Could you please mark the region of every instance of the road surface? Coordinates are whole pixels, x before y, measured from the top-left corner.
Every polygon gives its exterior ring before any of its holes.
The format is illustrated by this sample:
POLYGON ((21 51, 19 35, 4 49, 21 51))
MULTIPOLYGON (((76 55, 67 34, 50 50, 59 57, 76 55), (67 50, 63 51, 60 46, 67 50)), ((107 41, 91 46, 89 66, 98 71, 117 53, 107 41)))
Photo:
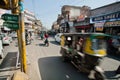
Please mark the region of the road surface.
MULTIPOLYGON (((59 54, 60 49, 60 45, 59 44, 55 42, 53 38, 49 38, 50 42, 50 46, 48 47, 44 46, 44 41, 40 40, 41 39, 35 38, 31 45, 28 45, 26 46, 27 50, 27 58, 28 70, 28 75, 30 79, 31 80, 90 80, 87 77, 87 75, 83 73, 81 73, 70 63, 66 63, 62 62, 60 52, 59 54)), ((17 48, 15 42, 14 42, 9 46, 5 47, 5 53, 6 55, 4 60, 2 62, 0 59, 0 68, 2 69, 0 73, 0 78, 0 80, 4 80, 5 79, 1 79, 1 77, 4 78, 4 76, 8 76, 12 74, 13 74, 13 70, 9 69, 10 68, 14 68, 16 65, 16 58, 18 51, 18 46, 17 48), (5 69, 7 70, 2 70, 5 69)), ((103 68, 108 79, 106 80, 120 80, 120 75, 115 75, 115 71, 120 64, 120 58, 108 55, 103 60, 100 66, 103 68)))
MULTIPOLYGON (((39 40, 37 39, 33 41, 32 45, 29 45, 27 46, 28 56, 30 62, 31 68, 30 66, 31 71, 30 69, 30 74, 31 80, 39 80, 37 79, 42 80, 88 80, 87 75, 79 72, 72 64, 68 63, 66 63, 62 62, 60 52, 59 54, 60 49, 60 45, 53 40, 55 39, 49 38, 50 42, 50 46, 49 47, 45 47, 42 40, 39 40)), ((108 80, 117 80, 120 76, 120 75, 115 76, 115 71, 120 64, 120 58, 117 58, 112 56, 108 56, 104 58, 101 64, 101 67, 104 69, 105 73, 105 74, 108 78, 108 80)))

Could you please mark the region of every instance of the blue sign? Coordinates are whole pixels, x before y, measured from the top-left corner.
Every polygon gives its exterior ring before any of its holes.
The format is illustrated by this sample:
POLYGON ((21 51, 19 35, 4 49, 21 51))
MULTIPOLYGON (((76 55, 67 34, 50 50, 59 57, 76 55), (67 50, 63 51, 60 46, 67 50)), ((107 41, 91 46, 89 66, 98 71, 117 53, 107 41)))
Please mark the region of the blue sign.
POLYGON ((113 13, 109 14, 103 15, 97 17, 93 17, 92 19, 93 23, 95 21, 100 21, 113 19, 120 19, 120 11, 118 12, 113 13))

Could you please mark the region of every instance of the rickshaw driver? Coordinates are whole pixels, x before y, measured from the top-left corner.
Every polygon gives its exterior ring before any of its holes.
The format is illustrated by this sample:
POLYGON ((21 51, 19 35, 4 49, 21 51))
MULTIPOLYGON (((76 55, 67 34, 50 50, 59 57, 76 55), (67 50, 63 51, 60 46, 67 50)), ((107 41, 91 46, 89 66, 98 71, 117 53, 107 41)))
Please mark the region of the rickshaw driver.
POLYGON ((67 37, 68 51, 71 52, 72 50, 72 41, 71 37, 67 37))
POLYGON ((77 39, 79 40, 76 42, 76 48, 79 52, 80 51, 82 50, 83 42, 83 38, 81 37, 77 39))

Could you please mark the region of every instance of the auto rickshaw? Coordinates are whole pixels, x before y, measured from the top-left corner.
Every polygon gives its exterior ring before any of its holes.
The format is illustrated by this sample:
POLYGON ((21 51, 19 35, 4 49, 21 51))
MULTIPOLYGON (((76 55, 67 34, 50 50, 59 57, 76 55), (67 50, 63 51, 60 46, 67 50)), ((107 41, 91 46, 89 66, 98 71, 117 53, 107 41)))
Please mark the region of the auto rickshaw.
POLYGON ((82 72, 87 73, 89 78, 94 78, 96 80, 103 80, 105 79, 104 72, 98 65, 100 64, 100 60, 105 56, 106 56, 107 52, 106 52, 107 47, 106 40, 108 36, 109 38, 109 35, 102 33, 63 33, 63 35, 61 37, 61 48, 60 52, 62 56, 62 60, 65 61, 69 61, 77 68, 82 72))

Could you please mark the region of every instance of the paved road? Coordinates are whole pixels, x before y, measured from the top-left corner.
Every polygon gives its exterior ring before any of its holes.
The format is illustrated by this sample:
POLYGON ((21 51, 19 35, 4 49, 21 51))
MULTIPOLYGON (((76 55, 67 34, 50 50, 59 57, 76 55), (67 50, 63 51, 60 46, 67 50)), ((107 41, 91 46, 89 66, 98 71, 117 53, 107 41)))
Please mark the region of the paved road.
MULTIPOLYGON (((66 63, 62 62, 60 52, 59 54, 60 49, 60 45, 57 43, 51 38, 50 39, 50 45, 49 47, 45 47, 43 43, 44 42, 38 39, 36 39, 31 43, 33 44, 29 45, 26 46, 27 50, 27 60, 29 64, 28 65, 28 73, 30 80, 88 80, 87 75, 84 74, 79 72, 72 64, 68 63, 66 63)), ((118 58, 108 55, 110 56, 105 57, 103 61, 102 62, 101 67, 104 69, 105 73, 105 75, 110 79, 106 79, 109 80, 120 80, 120 75, 118 75, 116 76, 114 72, 120 64, 120 58, 118 58), (118 78, 119 76, 119 79, 118 78)), ((15 42, 14 42, 9 46, 5 47, 6 57, 7 55, 12 56, 10 52, 14 55, 13 59, 15 59, 16 54, 14 53, 18 51, 17 47, 15 46, 15 42)), ((17 62, 9 58, 7 58, 8 60, 5 60, 6 61, 3 64, 1 63, 1 68, 4 68, 10 65, 12 66, 12 65, 17 62), (9 61, 13 61, 15 63, 9 63, 9 61), (7 61, 8 61, 8 64, 4 64, 7 61)), ((7 74, 6 70, 5 72, 0 73, 0 77, 3 73, 6 75, 10 75, 11 73, 11 71, 10 70, 7 74)), ((4 60, 2 61, 3 62, 4 60)), ((3 77, 4 79, 4 76, 3 77)), ((0 79, 1 80, 1 77, 0 79)))
MULTIPOLYGON (((33 45, 29 45, 27 46, 28 56, 29 60, 31 64, 30 70, 30 74, 31 80, 88 80, 87 75, 84 74, 79 72, 78 71, 72 64, 68 63, 66 63, 62 62, 60 52, 59 54, 60 48, 59 44, 54 41, 54 40, 50 38, 49 41, 50 39, 50 45, 49 47, 45 47, 43 44, 43 41, 39 40, 33 40, 35 41, 31 44, 33 45)), ((108 57, 105 57, 102 64, 101 65, 102 69, 103 68, 105 72, 105 74, 108 78, 108 80, 118 80, 118 77, 120 77, 120 75, 118 75, 116 76, 114 71, 116 70, 120 63, 120 59, 115 57, 110 56, 106 56, 108 57)))
POLYGON ((79 79, 84 80, 88 80, 87 76, 84 74, 79 73, 77 69, 72 65, 70 63, 66 63, 62 62, 59 51, 60 51, 60 47, 58 43, 57 43, 52 39, 50 39, 50 45, 49 47, 45 47, 43 44, 43 41, 39 40, 35 40, 32 44, 33 45, 28 45, 27 47, 29 60, 30 62, 31 67, 30 74, 31 80, 81 80, 79 79))

